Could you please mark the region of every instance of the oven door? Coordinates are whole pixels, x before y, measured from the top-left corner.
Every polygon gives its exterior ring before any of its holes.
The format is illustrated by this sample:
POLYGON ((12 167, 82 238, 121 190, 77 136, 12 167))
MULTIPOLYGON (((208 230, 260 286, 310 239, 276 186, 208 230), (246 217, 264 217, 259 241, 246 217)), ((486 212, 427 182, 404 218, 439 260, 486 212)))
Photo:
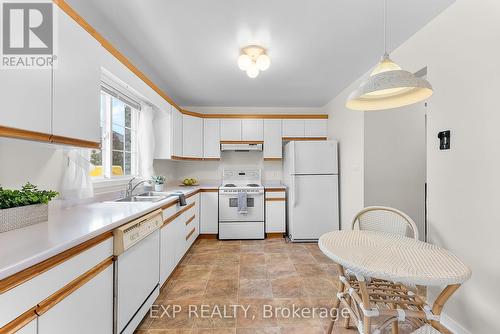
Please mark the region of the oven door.
POLYGON ((219 221, 229 221, 233 222, 238 221, 264 221, 264 192, 260 193, 252 193, 247 195, 247 213, 242 213, 238 212, 238 193, 219 193, 219 221))

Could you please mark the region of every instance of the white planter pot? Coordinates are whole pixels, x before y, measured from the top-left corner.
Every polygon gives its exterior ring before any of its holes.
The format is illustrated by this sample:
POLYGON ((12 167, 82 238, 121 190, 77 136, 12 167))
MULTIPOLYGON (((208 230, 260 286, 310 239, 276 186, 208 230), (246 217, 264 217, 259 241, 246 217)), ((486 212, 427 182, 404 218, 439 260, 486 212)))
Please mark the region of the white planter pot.
POLYGON ((164 187, 164 185, 162 184, 154 184, 154 187, 155 191, 159 192, 163 191, 164 187))
POLYGON ((6 209, 0 209, 0 233, 29 226, 38 223, 43 222, 48 220, 48 204, 35 204, 37 205, 32 205, 17 207, 6 209))

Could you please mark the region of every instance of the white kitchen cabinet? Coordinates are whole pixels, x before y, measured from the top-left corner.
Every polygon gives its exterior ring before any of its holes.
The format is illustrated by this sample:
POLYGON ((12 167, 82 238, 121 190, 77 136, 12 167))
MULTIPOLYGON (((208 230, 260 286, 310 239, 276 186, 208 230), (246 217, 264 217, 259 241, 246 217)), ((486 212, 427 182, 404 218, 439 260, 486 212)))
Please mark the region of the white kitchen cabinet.
POLYGON ((242 124, 240 119, 221 119, 220 140, 223 141, 241 141, 242 135, 242 124))
POLYGON ((241 119, 241 125, 242 133, 241 140, 246 141, 261 141, 264 139, 263 128, 263 119, 241 119))
POLYGON ((182 157, 183 143, 182 144, 183 136, 183 116, 181 112, 176 108, 172 106, 172 121, 171 123, 172 153, 173 156, 182 157))
POLYGON ((200 158, 204 157, 203 156, 203 119, 201 118, 188 115, 182 115, 182 157, 200 158))
POLYGON ((284 191, 282 192, 266 192, 265 197, 266 195, 265 201, 266 205, 265 210, 265 217, 266 233, 285 233, 286 229, 285 224, 286 200, 286 195, 284 191))
POLYGON ((264 119, 264 140, 263 155, 264 159, 268 158, 282 158, 282 121, 278 119, 264 119))
POLYGON ((101 46, 93 37, 58 7, 54 5, 54 10, 57 14, 58 24, 58 35, 57 62, 53 72, 53 110, 52 131, 54 135, 96 142, 101 142, 100 115, 100 94, 101 72, 100 64, 101 46))
POLYGON ((283 119, 282 122, 282 136, 285 137, 304 137, 305 133, 305 123, 303 119, 283 119))
POLYGON ((203 158, 210 159, 220 159, 220 119, 203 119, 203 158))
POLYGON ((174 270, 177 264, 176 259, 175 248, 176 239, 180 238, 181 236, 176 235, 176 230, 173 222, 172 222, 161 228, 160 239, 160 285, 162 285, 174 270))
POLYGON ((200 234, 218 234, 218 192, 201 192, 200 218, 200 234))
POLYGON ((4 126, 47 134, 47 140, 51 133, 51 121, 52 69, 6 69, 0 71, 0 99, 2 102, 2 109, 0 112, 0 126, 4 126))
POLYGON ((178 218, 171 223, 173 227, 173 234, 175 235, 174 250, 174 255, 175 265, 177 265, 183 257, 185 253, 186 249, 185 244, 186 244, 185 235, 185 220, 183 220, 184 214, 178 218))
POLYGON ((171 107, 169 104, 167 110, 155 110, 154 120, 153 124, 154 128, 155 150, 154 155, 155 159, 171 159, 172 139, 171 125, 172 119, 171 107))
POLYGON ((327 137, 327 126, 328 120, 326 119, 307 119, 303 122, 305 122, 304 126, 305 130, 305 137, 327 137))
POLYGON ((15 333, 18 334, 37 334, 37 324, 38 320, 39 319, 35 318, 15 333))
POLYGON ((38 334, 64 334, 68 333, 77 334, 99 333, 106 334, 112 334, 113 330, 113 266, 111 265, 73 292, 47 311, 39 316, 38 321, 38 334))

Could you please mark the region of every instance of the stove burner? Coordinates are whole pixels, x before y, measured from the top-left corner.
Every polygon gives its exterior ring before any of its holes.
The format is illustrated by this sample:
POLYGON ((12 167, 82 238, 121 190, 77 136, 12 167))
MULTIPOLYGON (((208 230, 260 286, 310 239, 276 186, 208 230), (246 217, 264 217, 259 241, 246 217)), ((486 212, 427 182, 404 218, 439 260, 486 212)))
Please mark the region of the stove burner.
POLYGON ((236 185, 234 184, 228 184, 224 185, 224 187, 236 187, 236 185))
POLYGON ((248 187, 259 187, 259 185, 257 184, 247 184, 248 187))

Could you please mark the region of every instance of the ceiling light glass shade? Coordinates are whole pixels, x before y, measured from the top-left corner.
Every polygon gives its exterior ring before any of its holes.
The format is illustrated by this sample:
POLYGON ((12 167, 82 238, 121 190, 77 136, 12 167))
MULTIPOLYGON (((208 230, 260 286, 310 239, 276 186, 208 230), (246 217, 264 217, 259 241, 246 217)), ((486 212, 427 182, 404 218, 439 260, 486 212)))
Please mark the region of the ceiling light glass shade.
POLYGON ((245 71, 249 68, 252 63, 252 61, 251 59, 248 55, 244 54, 243 54, 238 57, 238 64, 239 68, 243 71, 245 71))
POLYGON ((246 71, 247 75, 251 78, 255 78, 257 77, 259 73, 259 69, 257 67, 255 63, 251 63, 251 64, 246 71))
POLYGON ((428 81, 400 68, 398 65, 391 61, 387 55, 384 55, 383 59, 368 78, 354 91, 350 94, 346 103, 346 107, 353 110, 366 111, 371 111, 391 109, 408 105, 424 100, 431 96, 433 92, 431 84, 428 81))
POLYGON ((267 70, 270 66, 270 57, 265 54, 259 55, 256 61, 256 65, 259 70, 263 71, 267 70))

